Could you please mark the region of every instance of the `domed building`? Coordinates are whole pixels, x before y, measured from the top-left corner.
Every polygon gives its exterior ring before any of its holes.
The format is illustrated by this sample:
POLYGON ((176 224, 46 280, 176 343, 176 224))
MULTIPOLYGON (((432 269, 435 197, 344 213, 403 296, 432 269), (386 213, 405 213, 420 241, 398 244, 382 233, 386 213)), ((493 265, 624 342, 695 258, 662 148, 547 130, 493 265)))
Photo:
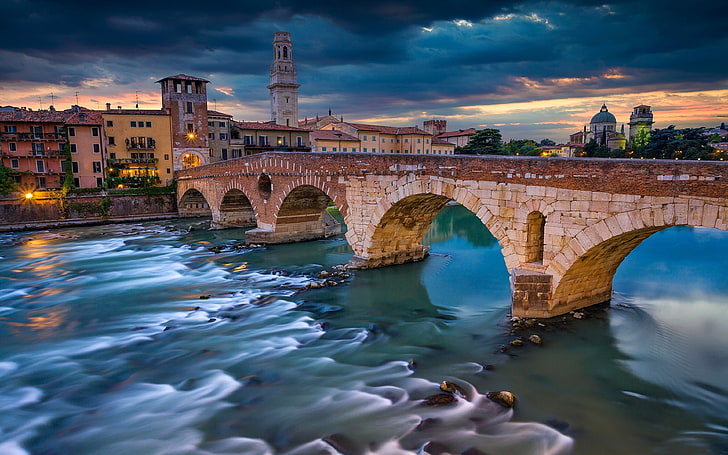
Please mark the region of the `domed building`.
POLYGON ((606 104, 603 104, 599 112, 592 117, 590 124, 590 132, 592 133, 592 137, 601 145, 606 145, 609 133, 616 133, 616 129, 617 121, 614 115, 608 111, 606 104))

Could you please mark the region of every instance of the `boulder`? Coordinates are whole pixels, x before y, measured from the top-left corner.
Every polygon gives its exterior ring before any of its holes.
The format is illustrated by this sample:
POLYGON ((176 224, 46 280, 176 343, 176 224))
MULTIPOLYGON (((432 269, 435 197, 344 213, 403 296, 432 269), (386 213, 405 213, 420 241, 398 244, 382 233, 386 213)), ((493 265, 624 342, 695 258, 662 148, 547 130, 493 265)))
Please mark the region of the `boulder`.
POLYGON ((486 396, 491 400, 507 408, 513 408, 516 400, 515 395, 508 391, 498 391, 496 392, 488 392, 486 396))
POLYGON ((449 381, 443 380, 440 384, 440 390, 448 393, 462 397, 467 399, 467 395, 465 390, 460 386, 456 384, 449 381))
POLYGON ((542 343, 542 340, 540 336, 536 334, 533 334, 529 336, 529 341, 534 344, 539 345, 543 344, 542 343))

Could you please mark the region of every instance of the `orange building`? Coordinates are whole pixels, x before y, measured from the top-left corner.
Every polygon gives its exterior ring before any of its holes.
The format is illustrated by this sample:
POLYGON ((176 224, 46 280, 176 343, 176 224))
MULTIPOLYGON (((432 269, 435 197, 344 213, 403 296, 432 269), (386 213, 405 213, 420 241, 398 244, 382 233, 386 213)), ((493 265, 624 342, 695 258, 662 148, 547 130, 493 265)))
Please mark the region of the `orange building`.
POLYGON ((93 111, 77 106, 73 106, 70 110, 63 111, 67 114, 66 125, 70 147, 72 163, 73 183, 75 188, 104 187, 104 177, 105 157, 103 151, 103 146, 105 138, 102 115, 101 111, 93 111))

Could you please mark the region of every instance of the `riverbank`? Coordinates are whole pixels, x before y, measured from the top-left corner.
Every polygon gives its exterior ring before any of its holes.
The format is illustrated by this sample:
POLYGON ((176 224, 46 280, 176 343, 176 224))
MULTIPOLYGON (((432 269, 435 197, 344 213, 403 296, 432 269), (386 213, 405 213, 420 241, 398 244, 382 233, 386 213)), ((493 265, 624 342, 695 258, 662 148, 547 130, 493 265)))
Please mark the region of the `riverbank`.
POLYGON ((154 214, 131 215, 121 216, 95 217, 36 221, 9 223, 0 223, 0 232, 15 232, 46 229, 54 229, 78 226, 89 226, 109 224, 115 224, 131 222, 162 220, 179 218, 179 215, 175 213, 158 213, 154 214))

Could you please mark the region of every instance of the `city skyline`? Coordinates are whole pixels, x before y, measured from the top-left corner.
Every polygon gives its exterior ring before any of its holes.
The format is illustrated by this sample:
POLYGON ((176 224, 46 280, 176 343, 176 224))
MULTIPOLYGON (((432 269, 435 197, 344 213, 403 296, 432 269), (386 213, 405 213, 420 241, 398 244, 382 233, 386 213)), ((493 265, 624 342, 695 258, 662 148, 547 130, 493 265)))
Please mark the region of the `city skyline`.
POLYGON ((0 51, 5 67, 0 70, 1 105, 64 109, 73 104, 102 110, 106 103, 127 108, 160 108, 158 79, 181 73, 209 79, 209 108, 234 115, 237 120, 266 120, 270 118, 269 75, 273 31, 291 32, 298 69, 301 119, 332 111, 350 121, 407 126, 421 125, 425 119, 447 119, 448 129, 493 127, 501 129, 504 139, 551 138, 561 143, 584 126, 605 102, 620 124, 627 123, 633 107, 643 103, 654 107, 656 129, 675 124, 681 127, 714 126, 728 118, 728 63, 720 56, 728 41, 721 28, 718 2, 699 2, 689 7, 676 2, 604 3, 591 1, 454 3, 375 2, 342 6, 302 2, 277 2, 275 6, 221 1, 205 11, 191 2, 109 5, 81 1, 70 4, 1 0, 6 13, 0 23, 8 32, 0 51))

